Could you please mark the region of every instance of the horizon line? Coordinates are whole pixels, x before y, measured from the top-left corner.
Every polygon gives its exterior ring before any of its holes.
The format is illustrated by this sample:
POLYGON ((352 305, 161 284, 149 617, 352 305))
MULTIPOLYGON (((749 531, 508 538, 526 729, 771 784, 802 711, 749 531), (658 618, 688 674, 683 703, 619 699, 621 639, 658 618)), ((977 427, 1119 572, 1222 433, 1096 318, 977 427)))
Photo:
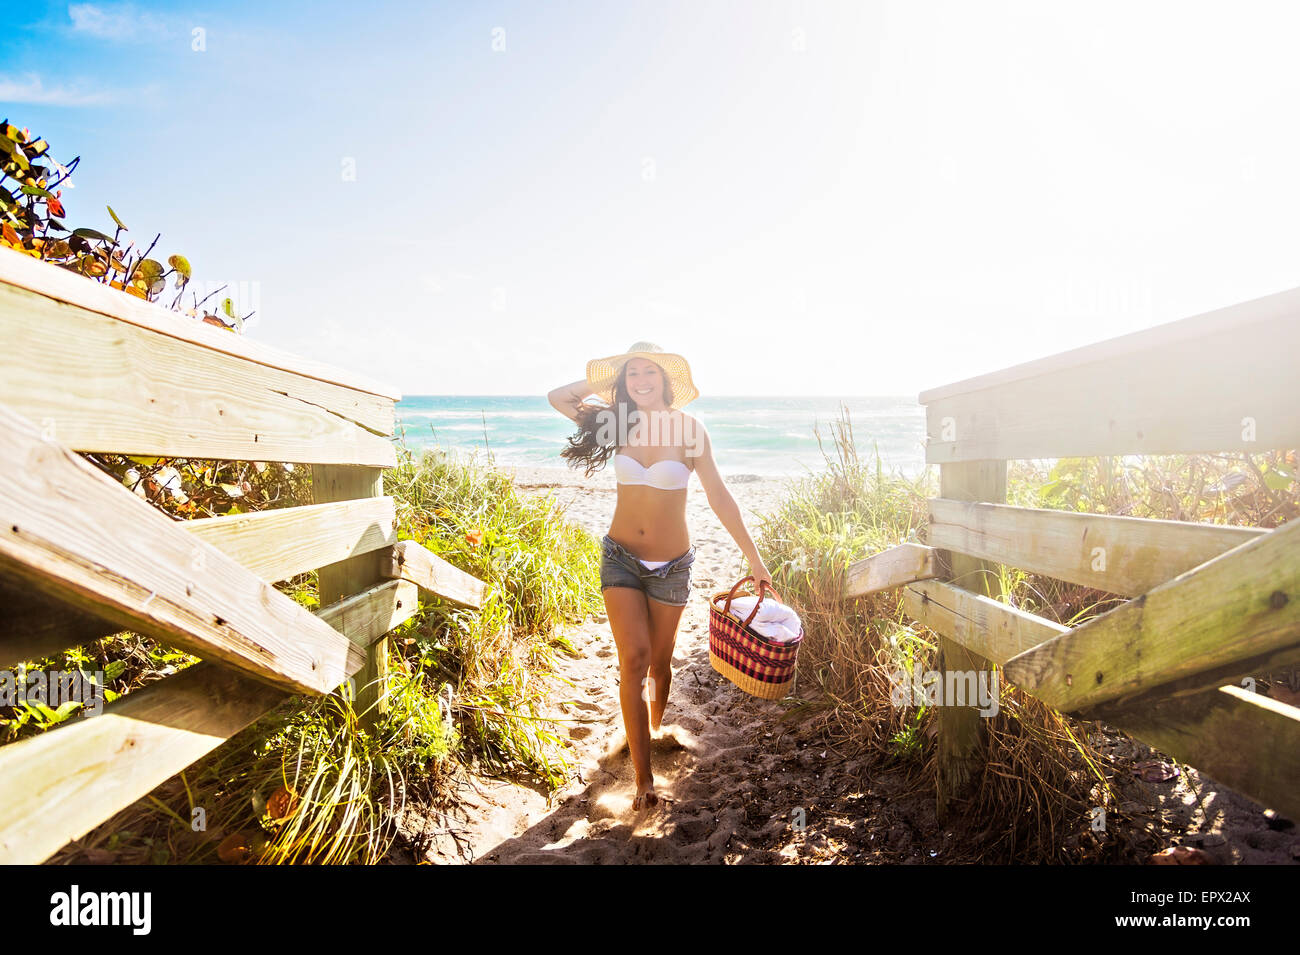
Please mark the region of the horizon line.
MULTIPOLYGON (((705 398, 837 398, 841 399, 862 398, 913 398, 908 394, 889 394, 879 393, 850 395, 846 394, 714 394, 698 396, 694 401, 698 401, 705 398)), ((420 397, 455 398, 546 398, 546 394, 520 393, 428 393, 404 392, 401 399, 420 397)))

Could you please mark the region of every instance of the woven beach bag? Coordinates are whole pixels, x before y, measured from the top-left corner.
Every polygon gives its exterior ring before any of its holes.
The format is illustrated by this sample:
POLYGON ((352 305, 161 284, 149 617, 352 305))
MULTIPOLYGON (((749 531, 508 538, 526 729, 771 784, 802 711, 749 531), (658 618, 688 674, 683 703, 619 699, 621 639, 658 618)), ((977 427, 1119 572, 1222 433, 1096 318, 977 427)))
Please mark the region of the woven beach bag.
POLYGON ((787 643, 770 640, 749 628, 769 587, 765 580, 760 586, 759 599, 743 624, 729 614, 730 606, 740 587, 755 578, 746 575, 729 590, 716 593, 710 601, 709 628, 710 662, 714 669, 744 692, 765 699, 780 699, 786 695, 795 678, 798 649, 804 637, 802 625, 797 639, 787 643))

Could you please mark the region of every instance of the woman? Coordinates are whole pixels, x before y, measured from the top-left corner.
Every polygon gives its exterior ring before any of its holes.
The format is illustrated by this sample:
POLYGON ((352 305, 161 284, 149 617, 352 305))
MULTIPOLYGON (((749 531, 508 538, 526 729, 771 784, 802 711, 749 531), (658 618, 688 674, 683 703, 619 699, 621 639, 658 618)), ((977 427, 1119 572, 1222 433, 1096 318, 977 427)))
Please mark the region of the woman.
POLYGON ((635 810, 658 804, 649 757, 650 729, 659 731, 671 681, 671 663, 679 621, 688 598, 695 548, 690 543, 686 520, 686 491, 691 472, 697 473, 710 505, 747 559, 757 586, 772 579, 747 530, 737 504, 717 470, 708 433, 699 421, 679 409, 698 396, 686 359, 641 341, 622 354, 588 362, 586 378, 554 390, 547 395, 551 405, 579 425, 562 454, 572 467, 584 466, 588 477, 613 458, 617 484, 617 502, 608 534, 602 539, 601 587, 619 657, 621 709, 636 777, 635 810), (606 404, 589 406, 584 399, 595 394, 606 404))

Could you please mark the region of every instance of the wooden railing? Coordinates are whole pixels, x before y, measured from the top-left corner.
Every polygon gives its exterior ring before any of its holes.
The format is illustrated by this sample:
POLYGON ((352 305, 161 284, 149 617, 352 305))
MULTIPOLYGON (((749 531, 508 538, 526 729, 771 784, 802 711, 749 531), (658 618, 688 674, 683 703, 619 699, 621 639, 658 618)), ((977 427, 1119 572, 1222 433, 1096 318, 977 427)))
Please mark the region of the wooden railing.
MULTIPOLYGON (((924 392, 919 397, 927 412, 927 462, 940 465, 940 496, 929 504, 929 547, 908 543, 857 562, 849 572, 848 597, 904 585, 907 613, 940 637, 940 669, 968 671, 1000 666, 1006 679, 1064 713, 1104 720, 1273 808, 1300 814, 1300 709, 1251 691, 1248 678, 1300 661, 1300 520, 1269 530, 1006 506, 1007 460, 1232 451, 1256 452, 1300 446, 1300 297, 1296 289, 924 392), (1072 629, 1017 609, 1000 600, 998 564, 1136 599, 1072 629)), ((944 815, 967 790, 979 767, 980 715, 971 705, 939 707, 938 808, 944 815)))
POLYGON ((351 680, 358 709, 373 717, 385 711, 386 634, 416 611, 420 590, 470 606, 482 606, 484 585, 411 542, 396 541, 394 501, 383 495, 382 473, 397 462, 391 437, 397 393, 377 383, 275 350, 151 305, 50 265, 0 249, 0 548, 0 669, 33 660, 127 629, 187 650, 204 661, 125 696, 95 714, 0 748, 0 862, 39 862, 213 749, 291 694, 325 694, 351 680), (172 520, 86 461, 78 451, 310 465, 315 504, 190 521, 172 520), (321 610, 312 614, 271 584, 318 568, 321 610))

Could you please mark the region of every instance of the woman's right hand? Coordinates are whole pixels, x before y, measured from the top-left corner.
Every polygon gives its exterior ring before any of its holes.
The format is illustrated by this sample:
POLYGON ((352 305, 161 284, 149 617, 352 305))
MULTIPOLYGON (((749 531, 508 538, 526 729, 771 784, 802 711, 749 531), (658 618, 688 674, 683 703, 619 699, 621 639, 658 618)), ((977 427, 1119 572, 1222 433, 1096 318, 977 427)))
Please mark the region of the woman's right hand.
POLYGON ((548 400, 553 407, 572 420, 576 422, 583 407, 585 398, 592 394, 592 389, 585 377, 581 380, 555 389, 548 393, 548 400))

